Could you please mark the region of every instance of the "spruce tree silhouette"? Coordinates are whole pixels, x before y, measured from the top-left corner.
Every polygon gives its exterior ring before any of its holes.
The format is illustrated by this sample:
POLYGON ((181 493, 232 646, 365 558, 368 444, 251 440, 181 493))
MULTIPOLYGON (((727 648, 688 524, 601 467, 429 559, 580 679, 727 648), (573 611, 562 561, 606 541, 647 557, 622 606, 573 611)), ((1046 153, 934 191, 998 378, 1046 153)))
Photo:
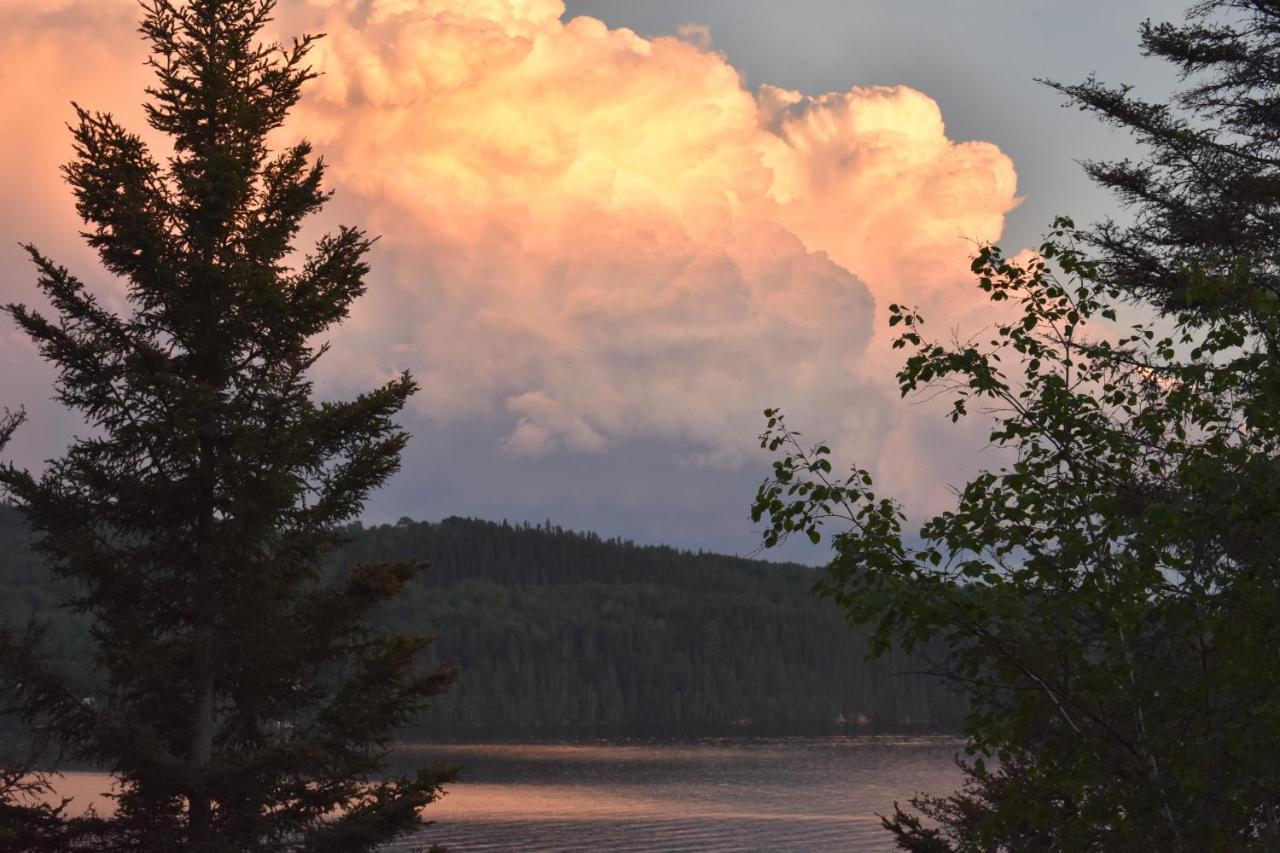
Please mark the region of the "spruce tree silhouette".
POLYGON ((314 74, 306 62, 312 35, 283 46, 260 41, 275 0, 147 0, 141 26, 157 78, 146 107, 151 128, 169 137, 173 152, 163 162, 110 116, 77 108, 74 160, 64 168, 90 243, 107 269, 127 282, 128 313, 113 313, 67 270, 28 245, 51 315, 15 303, 6 309, 58 371, 56 397, 93 427, 38 476, 12 466, 0 470, 0 484, 29 521, 53 570, 81 591, 72 605, 94 619, 95 664, 102 686, 89 698, 75 693, 39 660, 39 629, 0 631, 0 678, 12 685, 9 706, 66 754, 109 768, 121 788, 110 819, 78 821, 6 802, 28 835, 0 843, 123 850, 258 851, 368 851, 420 825, 419 810, 436 797, 447 770, 389 779, 382 775, 393 732, 450 683, 450 670, 421 668, 418 656, 431 637, 375 632, 366 616, 424 568, 413 562, 362 566, 330 583, 316 569, 370 493, 396 471, 407 436, 393 421, 416 386, 407 373, 348 402, 316 402, 308 373, 329 347, 315 342, 363 292, 371 239, 350 226, 324 237, 297 266, 289 265, 301 221, 325 204, 324 166, 304 141, 274 153, 267 145, 314 74))

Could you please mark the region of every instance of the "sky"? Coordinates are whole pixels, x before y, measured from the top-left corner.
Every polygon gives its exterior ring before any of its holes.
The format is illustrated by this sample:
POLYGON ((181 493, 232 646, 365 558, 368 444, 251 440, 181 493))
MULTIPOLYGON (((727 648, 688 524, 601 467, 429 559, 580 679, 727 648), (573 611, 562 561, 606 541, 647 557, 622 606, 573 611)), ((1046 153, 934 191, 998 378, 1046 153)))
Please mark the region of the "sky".
MULTIPOLYGON (((275 35, 323 31, 313 80, 281 139, 310 138, 329 164, 334 201, 302 234, 304 242, 343 222, 378 233, 367 294, 330 338, 334 350, 316 369, 323 396, 351 396, 408 367, 423 386, 402 419, 413 436, 400 474, 368 503, 369 521, 461 515, 541 522, 680 547, 750 554, 759 542, 747 509, 771 459, 756 442, 766 406, 782 406, 794 428, 831 444, 839 461, 865 466, 916 515, 945 508, 950 491, 980 466, 997 464, 981 416, 953 427, 940 404, 898 399, 887 319, 890 302, 919 305, 935 335, 976 334, 993 316, 966 271, 976 244, 996 240, 1012 252, 1034 246, 1057 213, 1085 222, 1124 214, 1083 176, 1077 161, 1135 155, 1126 136, 1063 104, 1037 77, 1077 83, 1091 73, 1158 99, 1176 83, 1169 70, 1139 55, 1136 30, 1142 18, 1177 20, 1184 3, 1155 0, 1064 4, 1027 0, 916 0, 895 3, 846 0, 432 0, 280 0, 275 35)), ((77 236, 80 225, 57 168, 69 158, 70 101, 111 113, 164 151, 141 118, 142 89, 149 83, 133 0, 0 0, 0 140, 0 299, 40 303, 18 242, 31 241, 86 280, 109 304, 123 309, 123 286, 105 275, 77 236)), ((6 452, 17 463, 37 467, 84 427, 48 400, 54 374, 15 329, 0 327, 0 405, 26 408, 31 418, 6 452)), ((780 555, 812 562, 823 554, 794 544, 780 555)))

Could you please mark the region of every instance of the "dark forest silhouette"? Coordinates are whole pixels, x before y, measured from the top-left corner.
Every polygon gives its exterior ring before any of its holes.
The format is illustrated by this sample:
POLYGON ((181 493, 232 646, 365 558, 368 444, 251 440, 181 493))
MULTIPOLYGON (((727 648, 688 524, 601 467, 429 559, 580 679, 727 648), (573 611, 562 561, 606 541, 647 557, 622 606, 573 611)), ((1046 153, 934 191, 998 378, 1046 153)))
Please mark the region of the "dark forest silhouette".
MULTIPOLYGON (((936 679, 910 674, 929 667, 921 656, 891 656, 869 663, 866 634, 850 628, 839 608, 810 594, 817 572, 809 567, 634 544, 544 525, 528 526, 455 518, 436 523, 408 522, 347 530, 352 540, 330 561, 329 572, 343 575, 360 562, 425 560, 431 567, 373 617, 379 627, 413 632, 429 628, 440 636, 431 649, 437 659, 459 664, 460 678, 405 736, 476 735, 486 732, 597 727, 618 732, 784 728, 788 730, 863 731, 903 726, 956 730, 964 707, 956 694, 936 679)), ((15 511, 0 508, 0 616, 19 620, 33 614, 50 619, 49 649, 88 695, 94 687, 87 665, 87 619, 55 608, 60 596, 28 543, 27 529, 15 511)))

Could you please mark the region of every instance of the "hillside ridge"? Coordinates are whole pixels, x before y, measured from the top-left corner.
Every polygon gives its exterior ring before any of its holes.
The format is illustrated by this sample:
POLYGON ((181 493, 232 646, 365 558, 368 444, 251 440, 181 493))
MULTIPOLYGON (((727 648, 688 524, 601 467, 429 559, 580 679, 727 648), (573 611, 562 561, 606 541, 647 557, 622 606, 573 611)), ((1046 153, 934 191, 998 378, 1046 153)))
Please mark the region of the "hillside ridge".
MULTIPOLYGON (((325 571, 342 574, 361 562, 419 559, 432 567, 377 616, 379 627, 436 634, 431 656, 457 664, 461 674, 451 693, 438 701, 423 722, 424 731, 581 726, 681 729, 753 725, 795 729, 830 728, 842 720, 889 726, 911 723, 954 729, 963 710, 942 682, 900 674, 928 668, 922 660, 895 652, 868 662, 865 633, 849 626, 840 608, 810 592, 818 570, 800 565, 636 543, 545 525, 514 524, 453 516, 438 521, 349 526, 347 545, 335 553, 325 571)), ((65 593, 30 549, 30 535, 18 512, 0 506, 0 618, 19 623, 35 615, 49 622, 48 650, 89 692, 94 688, 86 670, 89 626, 84 617, 57 607, 65 593)))

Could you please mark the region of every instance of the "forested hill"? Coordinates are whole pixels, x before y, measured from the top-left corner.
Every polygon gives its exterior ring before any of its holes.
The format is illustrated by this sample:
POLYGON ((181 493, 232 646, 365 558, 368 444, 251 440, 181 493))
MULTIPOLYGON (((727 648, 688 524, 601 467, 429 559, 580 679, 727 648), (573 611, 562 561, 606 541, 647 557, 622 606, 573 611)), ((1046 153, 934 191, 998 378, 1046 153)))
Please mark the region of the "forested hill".
MULTIPOLYGON (((357 562, 413 558, 428 561, 432 569, 379 617, 391 628, 428 629, 439 637, 434 653, 459 665, 462 674, 449 696, 437 701, 425 725, 450 730, 576 726, 687 729, 749 724, 797 728, 828 727, 841 718, 887 727, 907 722, 953 728, 961 710, 952 695, 932 679, 895 674, 923 666, 897 656, 867 664, 864 635, 849 627, 834 604, 811 595, 813 568, 633 544, 560 529, 452 518, 436 523, 410 522, 351 529, 351 544, 337 556, 333 570, 344 571, 357 562)), ((82 618, 51 609, 56 596, 43 568, 30 552, 28 534, 17 512, 0 506, 0 617, 23 618, 35 611, 51 615, 50 651, 72 670, 79 670, 88 629, 82 618)))

